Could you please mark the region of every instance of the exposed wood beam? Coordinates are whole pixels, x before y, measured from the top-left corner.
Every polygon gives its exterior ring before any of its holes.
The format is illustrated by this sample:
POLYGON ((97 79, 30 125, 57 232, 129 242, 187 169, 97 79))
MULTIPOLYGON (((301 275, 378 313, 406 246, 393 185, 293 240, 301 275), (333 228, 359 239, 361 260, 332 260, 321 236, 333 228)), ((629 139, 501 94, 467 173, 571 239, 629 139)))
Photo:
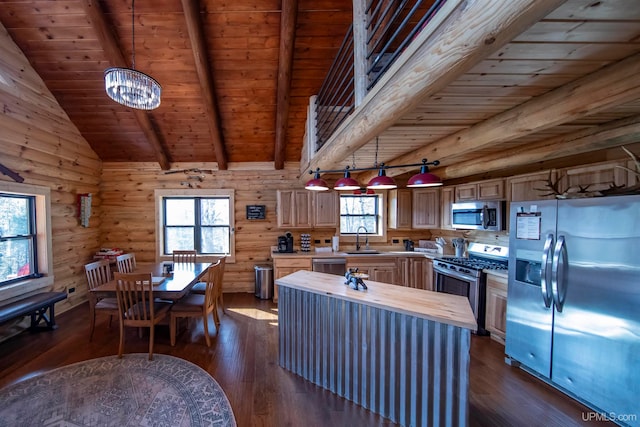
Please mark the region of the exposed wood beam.
POLYGON ((198 76, 204 99, 207 119, 213 143, 218 169, 225 170, 228 168, 227 159, 221 125, 220 115, 216 100, 212 69, 208 58, 204 32, 200 22, 200 15, 198 7, 199 2, 191 0, 182 0, 182 4, 198 76))
MULTIPOLYGON (((635 54, 625 59, 535 98, 512 109, 492 117, 467 129, 462 130, 415 151, 398 157, 388 163, 393 164, 409 163, 417 158, 425 158, 455 163, 456 156, 462 153, 468 154, 491 145, 511 140, 584 117, 633 100, 640 96, 640 81, 636 78, 640 72, 640 54, 635 54)), ((408 171, 401 168, 388 170, 389 174, 395 175, 408 171)))
POLYGON ((353 152, 369 142, 430 96, 443 89, 482 60, 502 47, 560 5, 565 0, 513 0, 502 4, 498 7, 487 7, 486 2, 459 2, 457 7, 438 28, 432 37, 425 30, 418 35, 417 48, 411 47, 398 60, 391 68, 389 72, 395 71, 392 77, 381 80, 367 96, 360 107, 343 123, 311 161, 308 169, 301 170, 301 176, 309 169, 330 169, 336 167, 353 152))
MULTIPOLYGON (((286 148, 286 134, 289 111, 289 100, 293 62, 293 56, 297 19, 298 4, 297 0, 282 0, 282 6, 280 26, 279 62, 278 69, 276 122, 274 164, 275 169, 283 169, 284 167, 286 148)), ((183 0, 184 3, 189 0, 183 0)))
POLYGON ((531 144, 503 151, 496 154, 475 158, 472 162, 466 161, 442 168, 437 169, 437 175, 443 179, 448 179, 474 175, 501 169, 523 166, 528 164, 551 160, 592 151, 610 148, 626 144, 631 144, 640 141, 640 116, 634 116, 629 118, 621 119, 585 129, 569 134, 551 138, 531 144))
MULTIPOLYGON (((90 0, 85 0, 83 3, 84 9, 92 23, 99 41, 105 52, 107 59, 112 66, 123 67, 130 67, 118 45, 110 25, 101 9, 98 1, 90 0)), ((152 123, 148 113, 142 110, 131 109, 134 113, 137 120, 146 138, 154 150, 161 169, 166 170, 170 170, 170 163, 167 154, 159 136, 152 123)))

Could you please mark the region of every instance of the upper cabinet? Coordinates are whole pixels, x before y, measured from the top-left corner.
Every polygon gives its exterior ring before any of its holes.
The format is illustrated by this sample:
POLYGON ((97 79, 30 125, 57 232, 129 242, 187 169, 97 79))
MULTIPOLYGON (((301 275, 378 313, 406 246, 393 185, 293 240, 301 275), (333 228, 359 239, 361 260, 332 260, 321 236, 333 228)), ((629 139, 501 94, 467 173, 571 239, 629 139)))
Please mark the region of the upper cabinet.
POLYGON ((493 179, 484 181, 460 185, 455 186, 455 201, 457 202, 483 200, 501 200, 505 198, 504 189, 504 179, 493 179))
POLYGON ((452 229, 452 204, 454 201, 455 192, 453 187, 442 187, 440 192, 441 196, 441 202, 440 229, 452 229))
POLYGON ((337 227, 338 215, 338 195, 334 192, 311 192, 307 190, 277 190, 277 224, 279 228, 289 228, 293 229, 298 228, 333 228, 337 227))
POLYGON ((559 175, 561 179, 558 186, 560 191, 569 193, 582 192, 590 192, 606 190, 614 186, 629 186, 629 176, 628 171, 623 167, 627 167, 627 160, 620 160, 618 161, 612 161, 580 167, 567 168, 559 170, 559 175))
POLYGON ((412 229, 412 206, 413 190, 405 189, 397 189, 395 190, 390 190, 388 196, 388 228, 393 229, 412 229))
POLYGON ((440 202, 440 189, 436 188, 420 188, 412 190, 412 203, 413 207, 412 224, 414 229, 421 229, 440 228, 440 213, 441 209, 440 202))
POLYGON ((313 223, 314 227, 335 228, 338 226, 339 205, 339 195, 334 191, 329 191, 327 192, 316 192, 314 195, 314 199, 312 204, 313 208, 313 223))
POLYGON ((535 200, 554 199, 555 197, 546 186, 549 181, 555 182, 557 174, 555 170, 550 171, 545 171, 511 177, 507 179, 507 200, 514 202, 521 201, 535 200))

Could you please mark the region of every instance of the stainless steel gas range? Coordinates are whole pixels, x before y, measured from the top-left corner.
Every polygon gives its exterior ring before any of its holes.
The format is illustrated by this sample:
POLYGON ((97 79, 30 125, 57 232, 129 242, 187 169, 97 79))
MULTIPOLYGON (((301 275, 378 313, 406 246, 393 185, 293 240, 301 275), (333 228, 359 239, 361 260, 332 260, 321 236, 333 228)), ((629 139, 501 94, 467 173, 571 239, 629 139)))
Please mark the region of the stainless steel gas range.
POLYGON ((508 271, 508 247, 483 244, 479 243, 471 243, 467 248, 468 258, 454 257, 443 257, 434 259, 434 287, 436 291, 457 295, 465 296, 469 299, 471 307, 476 317, 478 328, 475 332, 479 335, 488 335, 485 326, 486 298, 486 273, 482 271, 487 269, 508 271))

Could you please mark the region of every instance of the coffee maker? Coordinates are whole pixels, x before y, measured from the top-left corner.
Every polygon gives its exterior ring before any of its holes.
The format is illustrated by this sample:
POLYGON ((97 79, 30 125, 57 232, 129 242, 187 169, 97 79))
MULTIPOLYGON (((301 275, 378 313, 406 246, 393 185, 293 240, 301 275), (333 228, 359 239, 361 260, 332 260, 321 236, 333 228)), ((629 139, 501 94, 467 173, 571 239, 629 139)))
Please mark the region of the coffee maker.
POLYGON ((278 252, 281 253, 293 253, 293 235, 289 232, 288 232, 284 235, 278 236, 278 252))

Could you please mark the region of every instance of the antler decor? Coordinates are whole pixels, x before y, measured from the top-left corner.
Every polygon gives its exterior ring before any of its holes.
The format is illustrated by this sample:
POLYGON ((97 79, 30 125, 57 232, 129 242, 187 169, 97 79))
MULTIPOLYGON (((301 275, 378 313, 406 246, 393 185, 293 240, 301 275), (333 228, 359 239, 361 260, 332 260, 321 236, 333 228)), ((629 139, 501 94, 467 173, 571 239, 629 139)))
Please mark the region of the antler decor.
POLYGON ((560 182, 566 175, 560 177, 554 181, 552 179, 552 171, 549 172, 549 176, 545 182, 545 188, 533 188, 539 191, 548 191, 541 196, 554 196, 559 199, 574 198, 599 197, 605 196, 622 195, 636 194, 640 193, 640 159, 624 146, 620 146, 631 158, 634 163, 636 170, 631 169, 624 166, 616 165, 616 167, 626 170, 636 175, 638 181, 635 185, 628 187, 625 184, 617 185, 613 182, 609 183, 609 188, 601 190, 587 191, 592 184, 582 185, 577 185, 577 191, 571 191, 574 187, 570 187, 561 193, 560 188, 560 182))

